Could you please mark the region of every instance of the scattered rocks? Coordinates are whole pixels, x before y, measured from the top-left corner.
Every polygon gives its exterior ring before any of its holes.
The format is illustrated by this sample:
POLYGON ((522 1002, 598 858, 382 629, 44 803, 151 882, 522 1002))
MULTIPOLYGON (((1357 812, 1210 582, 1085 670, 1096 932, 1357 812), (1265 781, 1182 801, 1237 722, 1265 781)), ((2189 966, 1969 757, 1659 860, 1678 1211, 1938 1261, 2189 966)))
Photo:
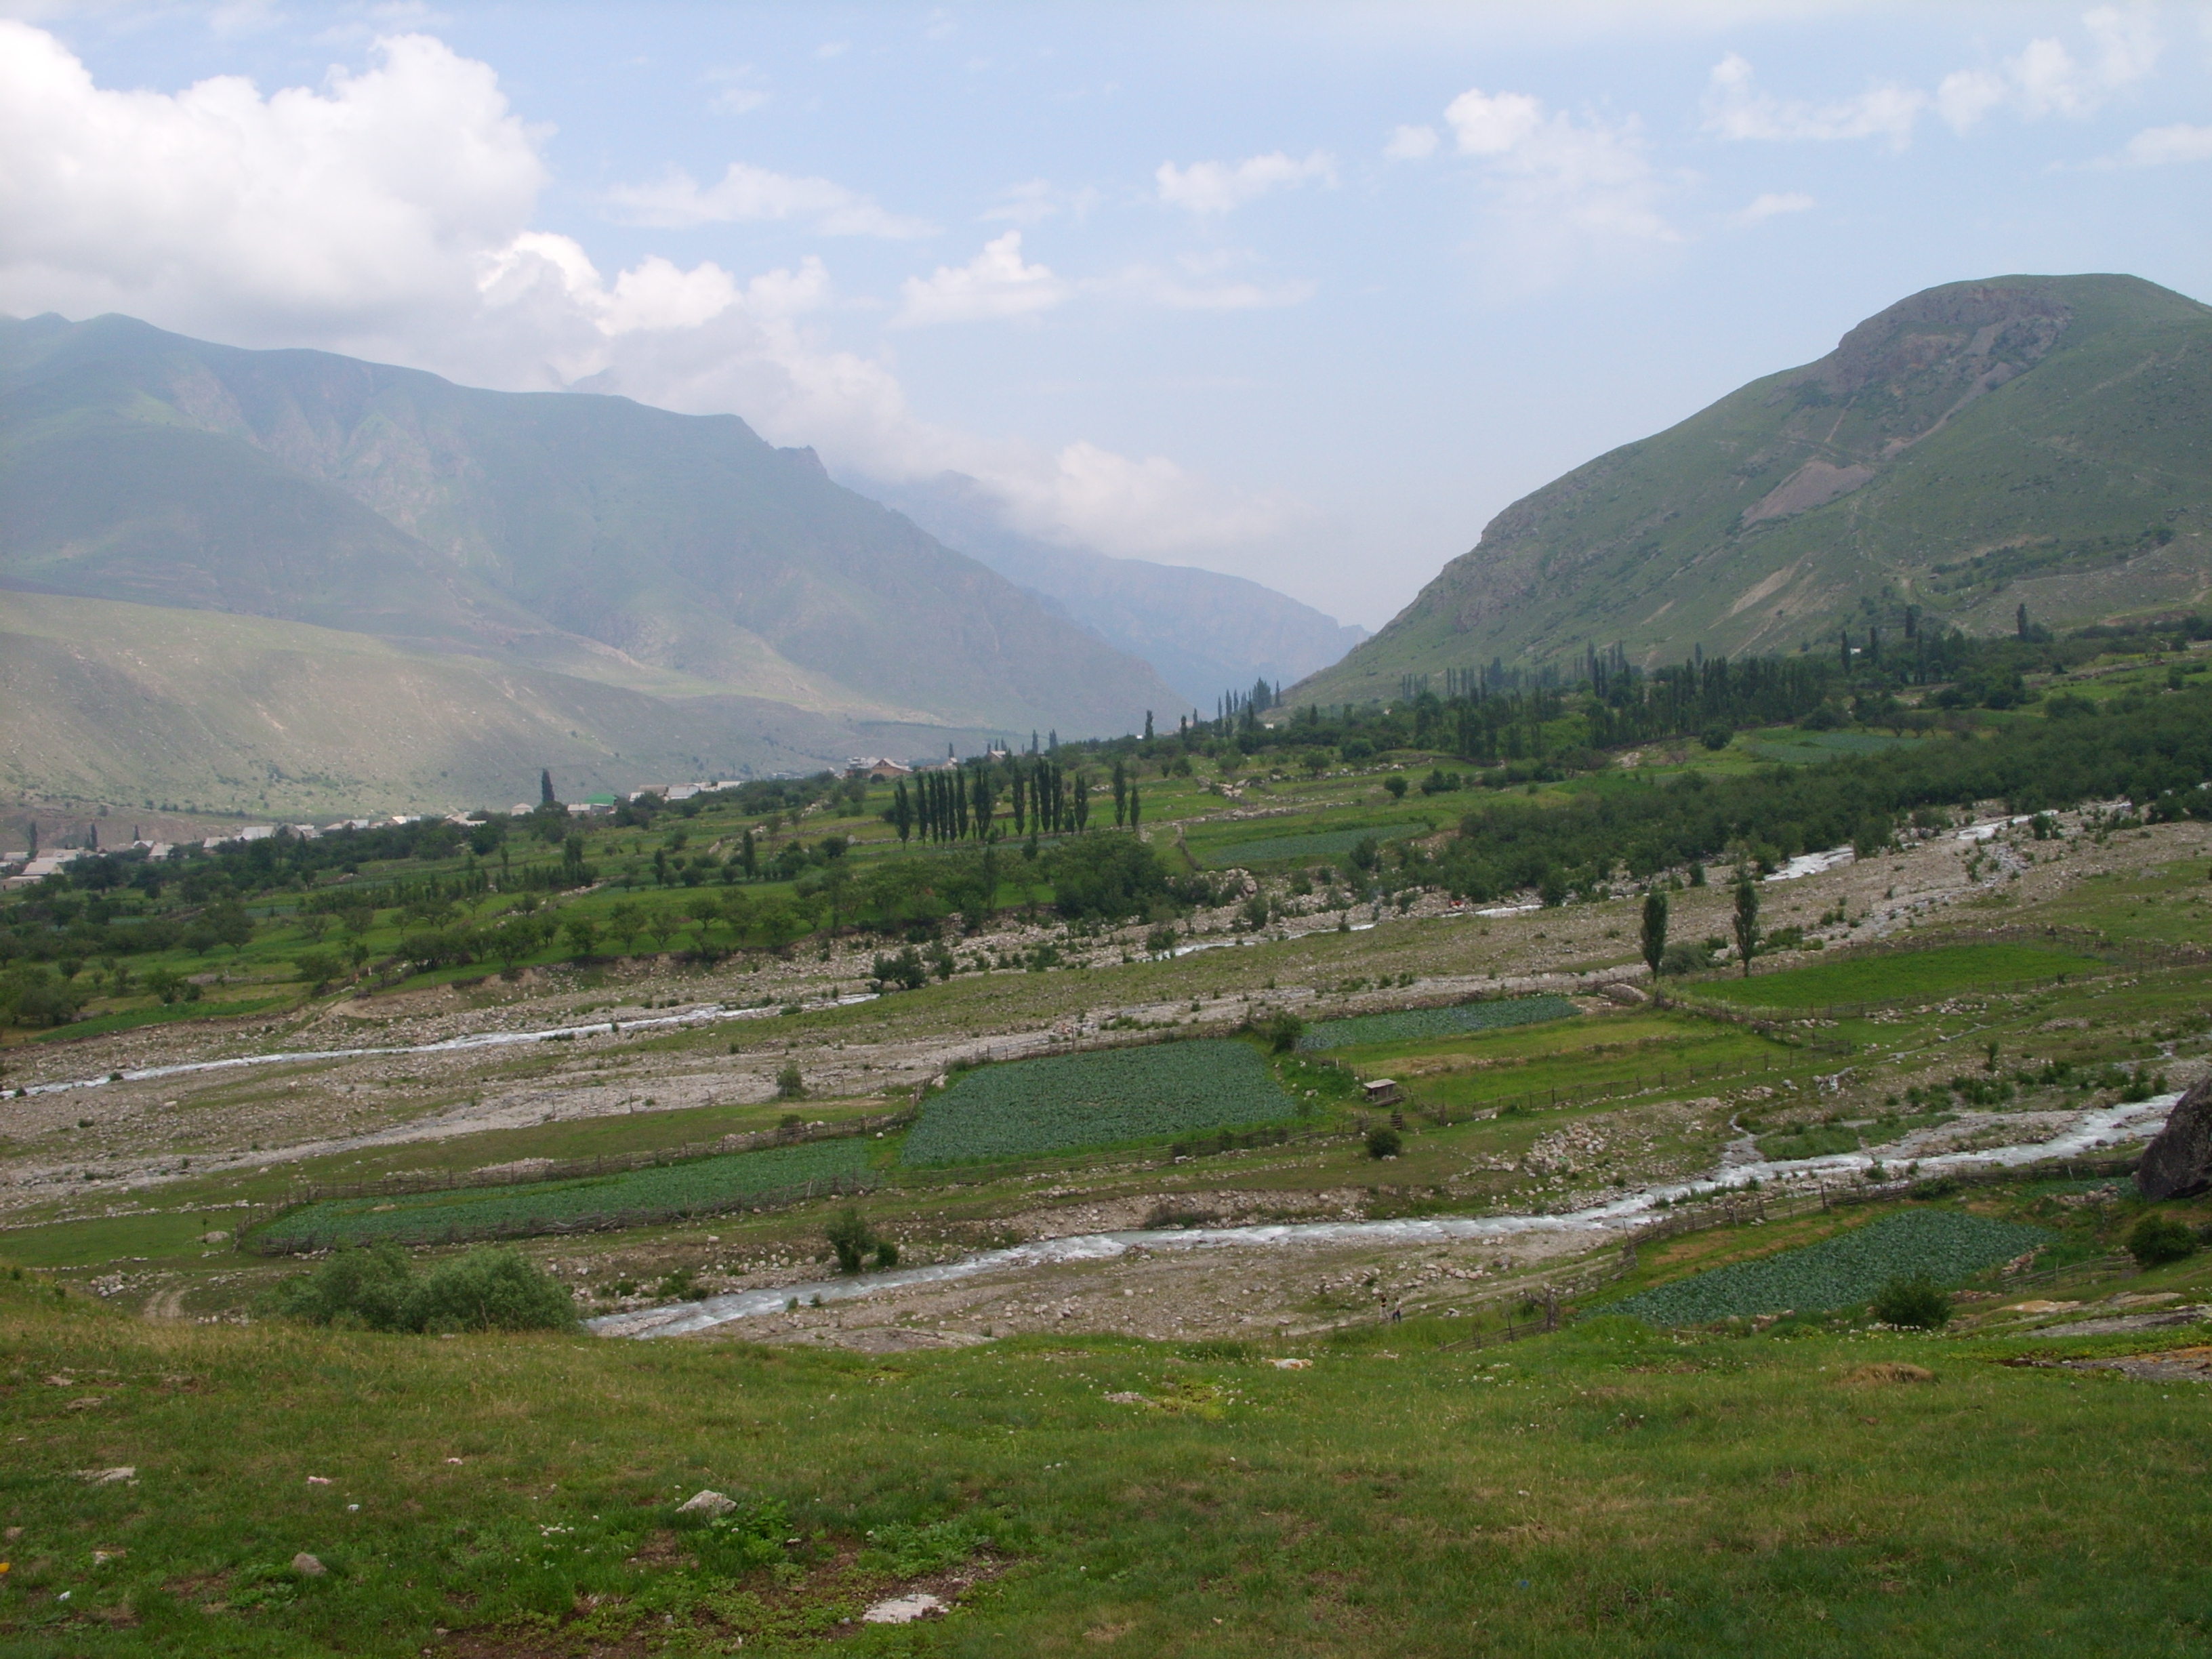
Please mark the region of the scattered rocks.
POLYGON ((2135 1174, 2136 1183, 2144 1197, 2154 1203, 2192 1194, 2212 1187, 2212 1079, 2206 1079, 2190 1087, 2173 1108, 2164 1127, 2147 1148, 2135 1174))
POLYGON ((728 1514, 738 1507, 735 1501, 724 1494, 711 1489, 702 1489, 678 1508, 677 1513, 683 1515, 702 1515, 711 1518, 728 1514))
POLYGON ((1616 981, 1607 984, 1603 988, 1603 994, 1609 1000, 1625 1006, 1640 1006, 1650 1000, 1648 994, 1638 988, 1625 982, 1616 981))
POLYGON ((314 1554, 301 1551, 293 1558, 291 1565, 294 1571, 305 1577, 319 1577, 326 1575, 329 1570, 314 1554))

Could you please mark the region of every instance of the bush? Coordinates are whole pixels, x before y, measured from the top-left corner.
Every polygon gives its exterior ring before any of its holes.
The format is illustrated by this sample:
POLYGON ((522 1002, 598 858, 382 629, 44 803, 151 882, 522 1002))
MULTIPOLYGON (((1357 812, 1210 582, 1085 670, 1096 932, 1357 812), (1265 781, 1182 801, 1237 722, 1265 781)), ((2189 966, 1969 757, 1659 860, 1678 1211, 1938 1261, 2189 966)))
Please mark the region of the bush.
POLYGON ((849 1274, 860 1272, 870 1252, 875 1253, 878 1267, 895 1265, 897 1256, 896 1247, 886 1240, 879 1240, 855 1206, 848 1206, 831 1220, 826 1229, 826 1238, 837 1259, 840 1272, 849 1274))
POLYGON ((1701 735, 1701 741, 1708 750, 1717 751, 1728 748, 1733 740, 1734 733, 1732 729, 1723 725, 1713 725, 1705 728, 1701 735))
POLYGON ((432 1332, 495 1330, 568 1329, 576 1323, 573 1304, 568 1291, 512 1248, 483 1248, 437 1264, 409 1297, 404 1309, 408 1328, 432 1332))
POLYGON ((1366 1134, 1366 1146, 1370 1158, 1378 1160, 1398 1156, 1402 1147, 1401 1137, 1395 1129, 1389 1127, 1379 1127, 1366 1134))
POLYGON ((1272 1052, 1285 1053, 1296 1048, 1305 1030, 1304 1022, 1293 1013, 1283 1010, 1271 1016, 1255 1028, 1267 1042, 1272 1052))
POLYGON ((485 1247, 439 1264, 420 1281, 414 1279, 409 1257, 398 1246, 385 1241, 367 1249, 340 1250, 313 1272, 283 1281, 272 1295, 272 1309, 279 1316, 342 1328, 408 1332, 568 1330, 576 1322, 568 1292, 514 1249, 485 1247))
POLYGON ((1711 953, 1703 945, 1694 942, 1682 941, 1668 945, 1662 955, 1660 971, 1662 975, 1681 975, 1708 970, 1712 965, 1711 953))
POLYGON ((1876 1320, 1894 1327, 1925 1329, 1939 1328, 1949 1321, 1953 1311, 1951 1297, 1929 1275, 1924 1273, 1895 1276, 1887 1281, 1875 1298, 1871 1307, 1876 1320))
POLYGON ((2125 1246, 2141 1266, 2149 1268, 2184 1259, 2194 1253, 2198 1244, 2191 1230, 2183 1223, 2167 1216, 2152 1214, 2141 1218, 2128 1236, 2125 1246))
POLYGON ((775 1098, 781 1100, 798 1100, 806 1097, 807 1091, 802 1073, 796 1062, 788 1062, 777 1073, 775 1098))

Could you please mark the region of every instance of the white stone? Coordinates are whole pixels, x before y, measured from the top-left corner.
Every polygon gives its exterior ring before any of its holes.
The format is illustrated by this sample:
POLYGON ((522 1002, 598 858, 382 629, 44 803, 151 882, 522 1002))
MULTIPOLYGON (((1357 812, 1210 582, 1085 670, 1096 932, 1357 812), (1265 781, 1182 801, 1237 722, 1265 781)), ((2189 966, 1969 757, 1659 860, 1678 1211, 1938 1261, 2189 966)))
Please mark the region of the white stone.
POLYGON ((678 1514, 719 1516, 734 1510, 738 1506, 734 1500, 726 1495, 710 1489, 702 1489, 678 1508, 678 1514))
POLYGON ((862 1615, 862 1622, 881 1624, 906 1624, 931 1614, 945 1613, 948 1605, 933 1594, 917 1593, 913 1595, 886 1599, 870 1606, 862 1615))

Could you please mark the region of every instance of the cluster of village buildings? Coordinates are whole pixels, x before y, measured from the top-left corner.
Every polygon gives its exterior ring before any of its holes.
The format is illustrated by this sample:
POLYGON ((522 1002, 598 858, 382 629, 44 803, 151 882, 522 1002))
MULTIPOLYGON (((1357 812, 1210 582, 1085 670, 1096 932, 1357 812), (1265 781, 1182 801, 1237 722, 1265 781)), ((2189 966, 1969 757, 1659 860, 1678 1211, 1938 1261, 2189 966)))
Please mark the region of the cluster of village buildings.
MULTIPOLYGON (((398 826, 422 821, 423 814, 394 814, 390 816, 342 819, 319 826, 311 823, 245 825, 236 830, 204 837, 198 844, 210 851, 226 845, 269 839, 283 830, 301 839, 314 839, 329 833, 398 826)), ((60 848, 34 855, 30 850, 0 854, 0 889, 28 886, 66 867, 73 860, 108 849, 100 847, 97 824, 87 833, 88 846, 60 848)), ((739 780, 713 779, 646 787, 619 798, 612 793, 598 794, 565 806, 569 814, 579 818, 613 812, 623 799, 635 804, 651 796, 674 802, 737 787, 739 780)), ((879 781, 907 776, 917 769, 886 757, 860 757, 848 762, 847 772, 879 781)), ((139 839, 134 828, 133 839, 119 849, 143 852, 150 858, 166 858, 178 843, 139 839)), ((442 815, 447 822, 468 827, 483 821, 480 814, 452 813, 442 815)), ((518 802, 509 809, 510 817, 526 817, 540 810, 538 803, 518 802)))

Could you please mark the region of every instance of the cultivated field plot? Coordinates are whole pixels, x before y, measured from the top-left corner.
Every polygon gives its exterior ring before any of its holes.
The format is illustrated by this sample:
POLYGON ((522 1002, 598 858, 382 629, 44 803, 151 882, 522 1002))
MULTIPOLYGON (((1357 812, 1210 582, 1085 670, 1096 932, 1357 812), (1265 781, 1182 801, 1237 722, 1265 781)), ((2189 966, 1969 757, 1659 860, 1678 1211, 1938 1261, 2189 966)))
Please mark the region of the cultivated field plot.
POLYGON ((463 1188, 428 1194, 325 1200, 280 1216, 253 1240, 266 1246, 305 1248, 386 1238, 402 1242, 434 1242, 452 1237, 478 1237, 542 1224, 568 1224, 603 1214, 672 1216, 690 1212, 709 1212, 747 1198, 830 1178, 858 1176, 868 1164, 869 1142, 848 1137, 563 1182, 463 1188))
POLYGON ((916 1166, 1021 1157, 1277 1121, 1297 1115, 1297 1105, 1273 1078, 1258 1051, 1246 1043, 1227 1040, 1201 1040, 1000 1064, 969 1072, 927 1106, 902 1149, 902 1162, 916 1166))
POLYGON ((1575 1016, 1580 1011, 1564 997, 1539 997, 1480 1001, 1449 1007, 1366 1015, 1317 1023, 1308 1029, 1297 1045, 1303 1051, 1320 1051, 1360 1044, 1408 1042, 1539 1023, 1575 1016))
POLYGON ((1607 1310, 1665 1326, 1784 1311, 1820 1312, 1869 1301, 1894 1276, 1925 1273, 1940 1283, 1954 1284, 2055 1239, 2046 1230, 1955 1211, 1931 1210, 1896 1213, 1829 1239, 1757 1260, 1724 1266, 1638 1293, 1607 1310))
POLYGON ((2110 965, 2094 957, 2027 945, 1989 943, 1938 946, 1923 950, 1894 951, 1740 979, 1718 979, 1696 986, 1698 995, 1747 1005, 1796 1009, 1902 999, 1937 998, 2055 980, 2060 976, 2109 973, 2110 965))
POLYGON ((1220 847, 1196 848, 1206 864, 1218 868, 1304 858, 1339 858, 1349 854, 1363 841, 1371 837, 1381 844, 1410 835, 1427 833, 1427 825, 1419 823, 1402 823, 1249 840, 1220 847))
POLYGON ((1808 764, 1832 760, 1844 755, 1867 755, 1914 744, 1921 740, 1868 732, 1838 732, 1779 734, 1748 743, 1747 746, 1761 759, 1808 764))

